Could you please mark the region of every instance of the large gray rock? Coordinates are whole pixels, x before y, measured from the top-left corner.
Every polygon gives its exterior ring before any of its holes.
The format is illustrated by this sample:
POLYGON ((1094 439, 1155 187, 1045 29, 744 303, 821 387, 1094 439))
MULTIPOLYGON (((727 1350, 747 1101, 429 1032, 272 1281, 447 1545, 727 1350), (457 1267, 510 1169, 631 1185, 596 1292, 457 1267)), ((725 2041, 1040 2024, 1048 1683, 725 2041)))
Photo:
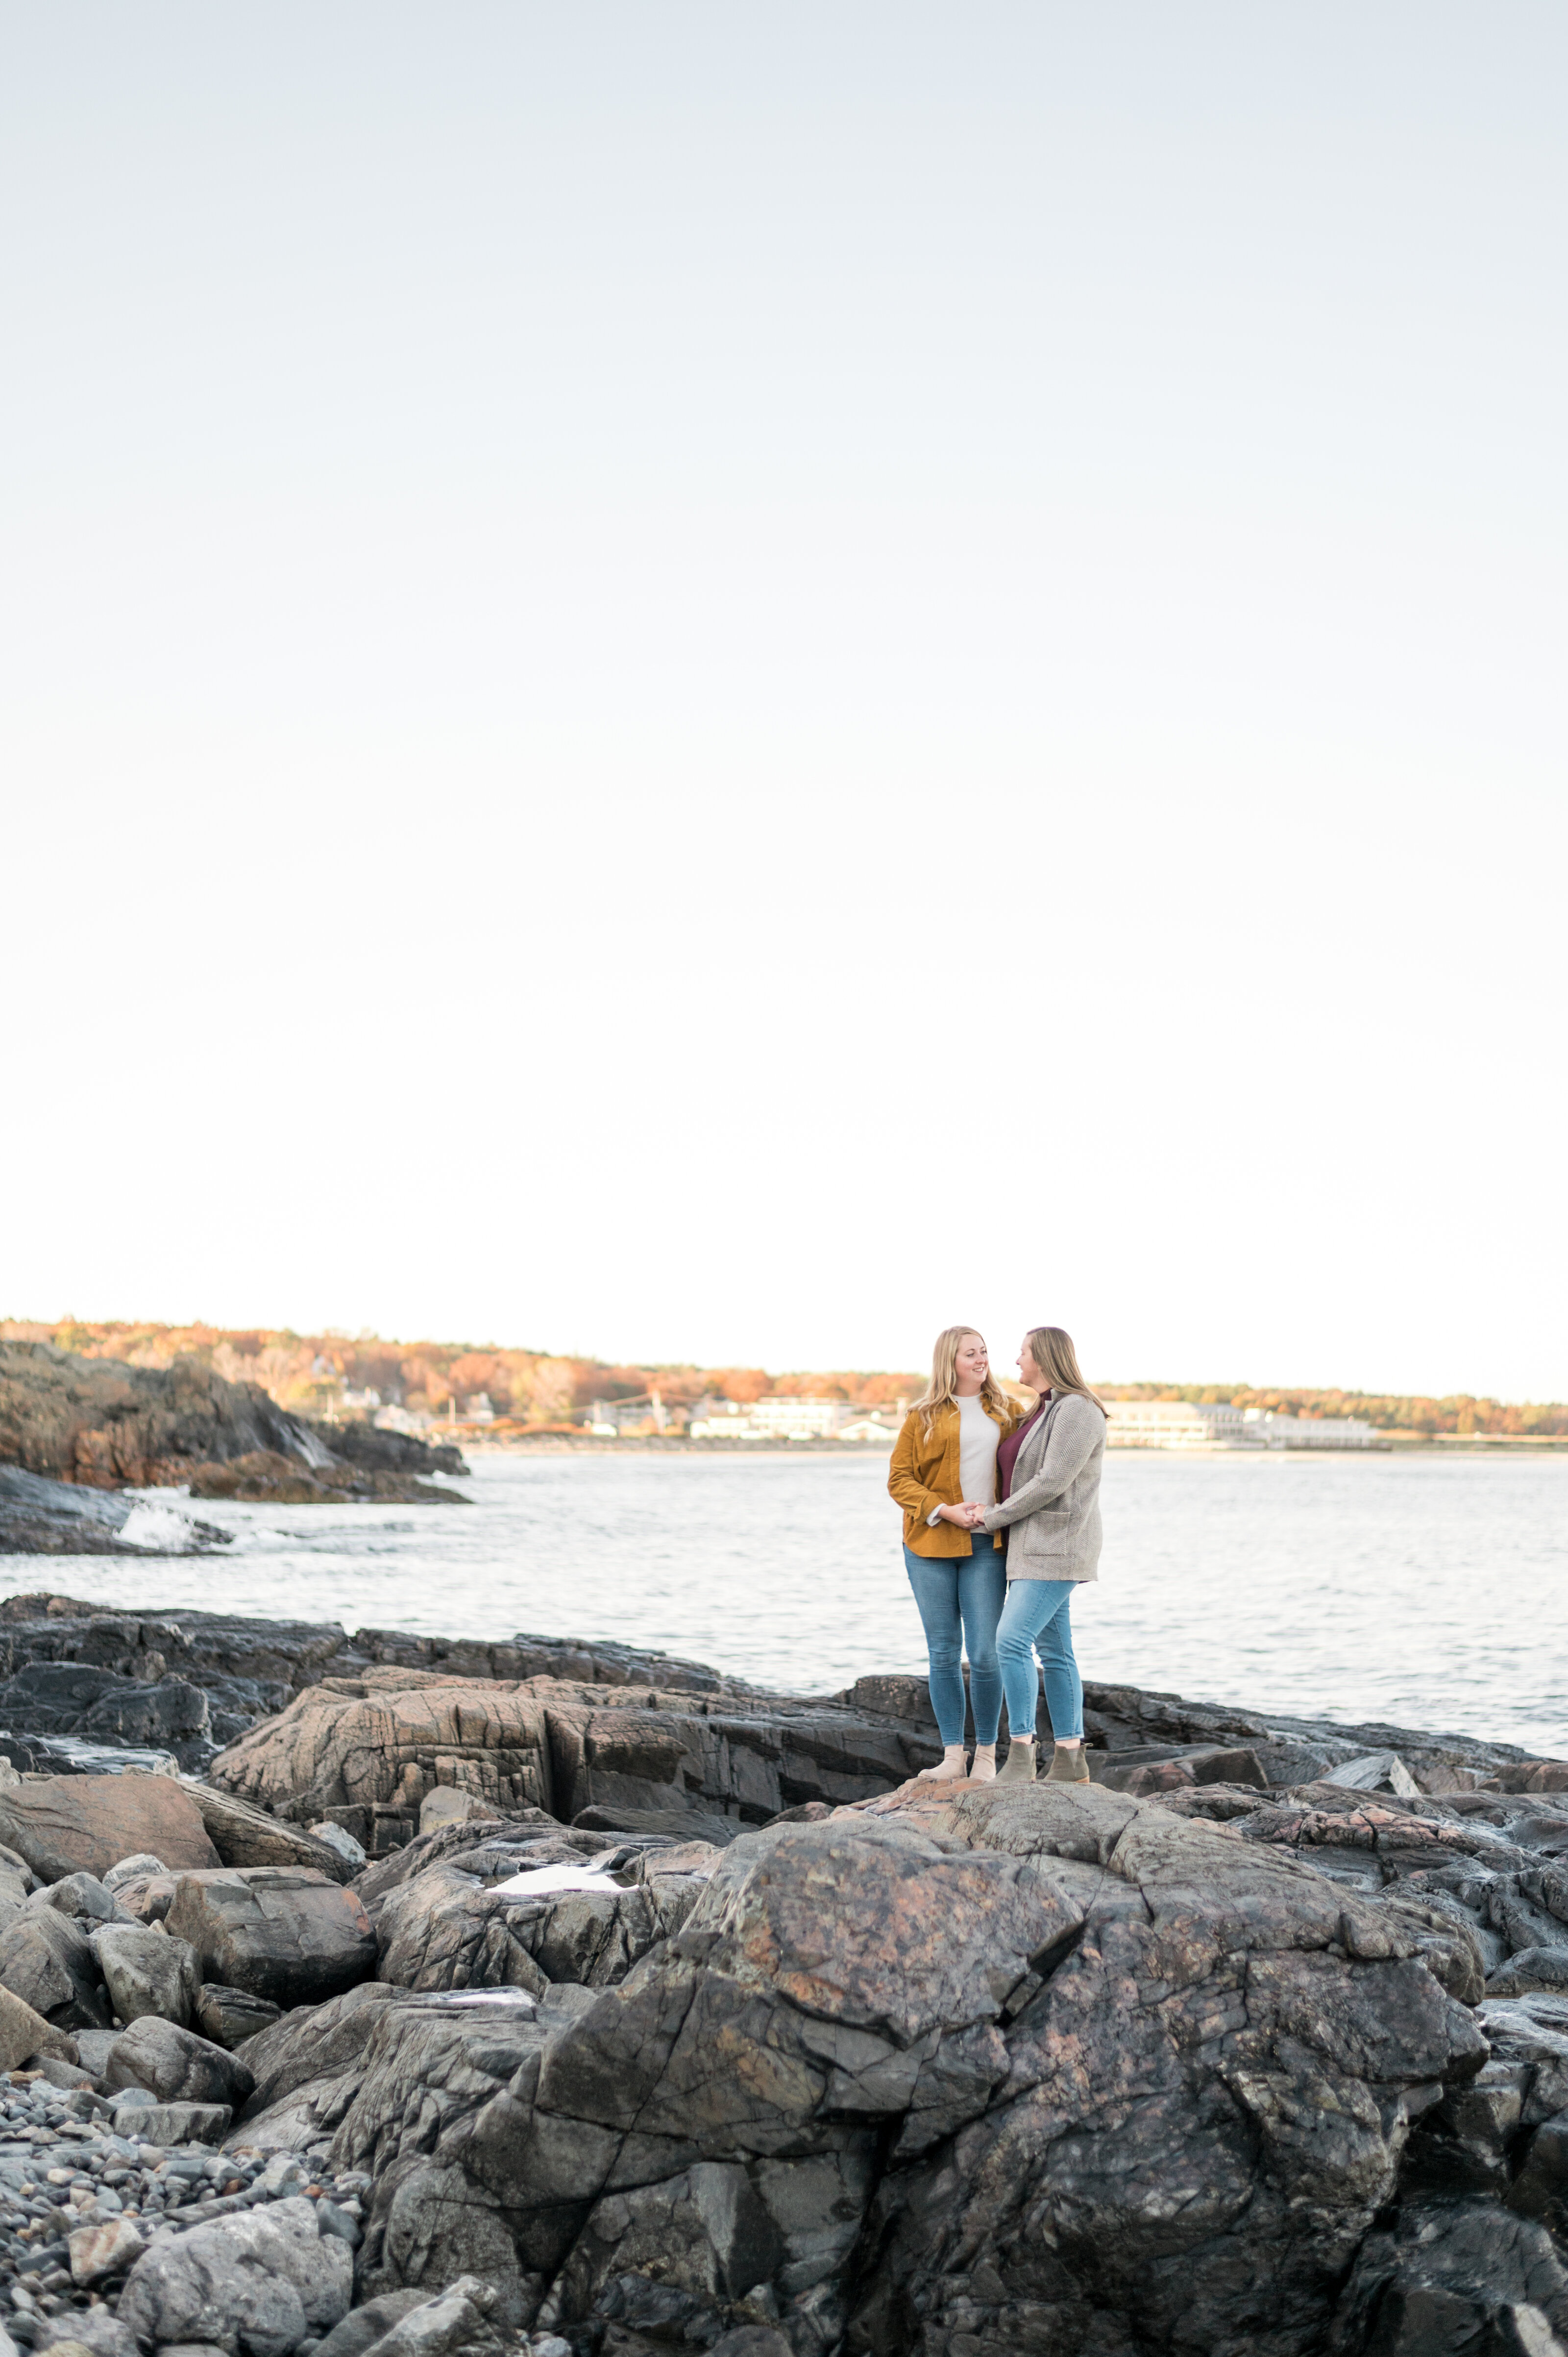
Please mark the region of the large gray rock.
POLYGON ((149 2014, 124 2030, 108 2055, 102 2082, 106 2093, 136 2087, 147 2090, 163 2101, 215 2104, 239 2108, 252 2094, 255 2081, 244 2061, 170 2021, 149 2014))
POLYGON ((478 2273, 497 2284, 509 2319, 701 2341, 773 2316, 797 2352, 823 2352, 845 2334, 863 2357, 934 2351, 1165 2349, 1316 2352, 1357 2246, 1393 2197, 1411 2123, 1479 2069, 1486 2043, 1417 1949, 1414 1927, 1286 1857, 1208 1823, 1099 1789, 1034 1786, 950 1794, 925 1787, 870 1811, 745 1835, 721 1854, 684 1927, 598 1994, 562 1986, 542 1997, 395 1997, 373 2029, 331 2158, 374 2179, 360 2266, 367 2294, 478 2273))
POLYGON ((319 2233, 312 2203, 300 2197, 194 2227, 183 2235, 165 2237, 137 2262, 127 2281, 116 2313, 144 2350, 197 2342, 221 2349, 233 2357, 286 2357, 304 2341, 328 2332, 349 2310, 354 2264, 347 2244, 319 2233))
POLYGON ((201 1982, 196 1954, 187 1942, 168 1935, 161 1927, 130 1923, 103 1925, 91 1935, 90 1944, 116 2017, 127 2026, 146 2016, 156 2016, 185 2028, 190 2028, 201 1982))
POLYGON ((393 1893, 382 1905, 378 1923, 379 1978, 403 1988, 427 1990, 516 1986, 539 1993, 551 1981, 600 1986, 620 1982, 640 1956, 680 1927, 703 1886, 689 1878, 671 1878, 619 1890, 526 1894, 479 1886, 456 1863, 432 1867, 393 1893))
POLYGON ((188 1941, 199 1959, 202 1978, 239 1988, 287 2007, 328 1998, 373 1974, 376 1963, 376 1937, 360 1899, 335 1879, 310 1869, 260 1867, 181 1875, 165 1921, 170 1933, 188 1941))
POLYGON ((212 2042, 231 2051, 273 2025, 281 2018, 281 2008, 274 2002, 216 1984, 204 1984, 198 1992, 192 2026, 212 2042))
POLYGON ((358 2074, 366 2042, 393 1993, 379 1980, 363 1980, 358 1987, 328 1999, 327 2006, 299 2006, 245 2043, 245 2067, 254 2082, 244 2115, 253 2119, 306 2086, 320 2093, 345 2074, 358 2074))
POLYGON ((70 1916, 47 1909, 16 1918, 0 1935, 0 1983, 54 2027, 63 2030, 110 2027, 113 2018, 88 1938, 70 1916))

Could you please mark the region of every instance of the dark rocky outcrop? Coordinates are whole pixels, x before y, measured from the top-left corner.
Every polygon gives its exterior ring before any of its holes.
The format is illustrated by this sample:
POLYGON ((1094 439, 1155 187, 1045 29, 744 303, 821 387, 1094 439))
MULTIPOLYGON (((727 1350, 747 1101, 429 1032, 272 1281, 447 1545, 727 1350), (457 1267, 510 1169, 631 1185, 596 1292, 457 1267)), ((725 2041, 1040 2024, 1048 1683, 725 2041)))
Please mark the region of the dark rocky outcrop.
POLYGON ((137 1501, 121 1494, 54 1480, 0 1462, 0 1554, 116 1555, 129 1557, 207 1552, 231 1544, 231 1534, 211 1523, 183 1512, 160 1508, 156 1516, 137 1510, 137 1501))
MULTIPOLYGON (((286 1414, 257 1385, 228 1383, 195 1356, 177 1357, 166 1370, 73 1355, 46 1342, 0 1341, 0 1463, 58 1482, 101 1490, 190 1483, 195 1495, 285 1498, 297 1482, 307 1498, 451 1499, 456 1493, 422 1482, 418 1476, 465 1470, 456 1449, 360 1426, 323 1426, 286 1414), (247 1468, 226 1485, 223 1468, 247 1468)), ((0 1487, 0 1532, 7 1551, 59 1552, 69 1510, 0 1487)), ((118 1525, 83 1515, 77 1523, 83 1542, 71 1552, 113 1552, 118 1525)))

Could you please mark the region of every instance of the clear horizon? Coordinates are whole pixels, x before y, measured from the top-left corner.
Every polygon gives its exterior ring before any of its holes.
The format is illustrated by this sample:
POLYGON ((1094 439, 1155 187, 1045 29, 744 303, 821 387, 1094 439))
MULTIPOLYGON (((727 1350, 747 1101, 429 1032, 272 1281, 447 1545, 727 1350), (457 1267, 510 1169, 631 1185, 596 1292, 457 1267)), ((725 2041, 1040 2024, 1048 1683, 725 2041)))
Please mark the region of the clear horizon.
POLYGON ((921 1365, 941 1325, 974 1318, 1004 1365, 1028 1324, 1065 1324, 1089 1365, 1289 1365, 1320 1386, 1533 1400, 1568 1397, 1568 1291, 1554 1197, 1568 1133, 1554 1049, 1568 816, 1562 669, 1568 314, 1559 255, 1568 20, 1540 0, 1260 11, 1235 0, 1109 5, 670 5, 279 1, 263 15, 65 0, 5 15, 0 175, 10 238, 4 635, 10 1082, 0 1197, 10 1294, 31 1304, 157 1302, 228 1325, 552 1334, 586 1355, 921 1365))

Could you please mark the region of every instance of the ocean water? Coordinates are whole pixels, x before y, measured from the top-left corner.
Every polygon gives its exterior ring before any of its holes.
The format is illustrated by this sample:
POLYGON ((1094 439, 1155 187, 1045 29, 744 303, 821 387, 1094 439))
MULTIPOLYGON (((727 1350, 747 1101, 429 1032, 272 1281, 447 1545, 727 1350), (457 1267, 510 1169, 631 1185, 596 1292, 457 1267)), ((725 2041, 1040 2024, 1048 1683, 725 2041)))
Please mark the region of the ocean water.
MULTIPOLYGON (((175 1605, 497 1638, 524 1631, 663 1647, 786 1692, 829 1693, 870 1670, 923 1670, 924 1652, 880 1456, 475 1456, 462 1506, 328 1508, 201 1504, 197 1511, 237 1534, 222 1558, 0 1557, 6 1592, 48 1587, 94 1601, 175 1605)), ((1076 1641, 1084 1674, 1286 1712, 1464 1731, 1568 1757, 1568 1457, 1197 1457, 1136 1452, 1109 1458, 1101 1493, 1106 1539, 1100 1580, 1073 1599, 1076 1641)), ((149 1508, 178 1503, 178 1492, 158 1491, 149 1508)))

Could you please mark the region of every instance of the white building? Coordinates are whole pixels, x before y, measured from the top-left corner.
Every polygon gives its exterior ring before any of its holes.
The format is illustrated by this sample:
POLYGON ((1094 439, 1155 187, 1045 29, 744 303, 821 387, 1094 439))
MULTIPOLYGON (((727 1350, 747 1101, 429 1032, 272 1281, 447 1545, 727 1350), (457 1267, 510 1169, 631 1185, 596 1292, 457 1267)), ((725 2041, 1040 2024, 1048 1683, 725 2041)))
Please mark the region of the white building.
POLYGON ((838 1427, 835 1437, 845 1443, 883 1442, 890 1446, 897 1437, 903 1419, 894 1422, 873 1412, 852 1416, 850 1420, 838 1427))
POLYGON ((1166 1401, 1108 1402, 1107 1446, 1176 1448, 1240 1448, 1261 1446, 1261 1437, 1247 1426, 1242 1411, 1227 1404, 1194 1404, 1166 1401))
POLYGON ((1269 1448, 1359 1448, 1375 1446, 1380 1437, 1373 1426, 1360 1419, 1301 1418, 1251 1408, 1244 1413, 1249 1432, 1262 1438, 1269 1448))
POLYGON ((772 1396, 745 1405, 730 1401, 703 1404, 710 1412, 693 1421, 689 1428, 690 1437, 742 1440, 800 1440, 838 1437, 842 1427, 853 1420, 854 1412, 844 1401, 772 1396))

